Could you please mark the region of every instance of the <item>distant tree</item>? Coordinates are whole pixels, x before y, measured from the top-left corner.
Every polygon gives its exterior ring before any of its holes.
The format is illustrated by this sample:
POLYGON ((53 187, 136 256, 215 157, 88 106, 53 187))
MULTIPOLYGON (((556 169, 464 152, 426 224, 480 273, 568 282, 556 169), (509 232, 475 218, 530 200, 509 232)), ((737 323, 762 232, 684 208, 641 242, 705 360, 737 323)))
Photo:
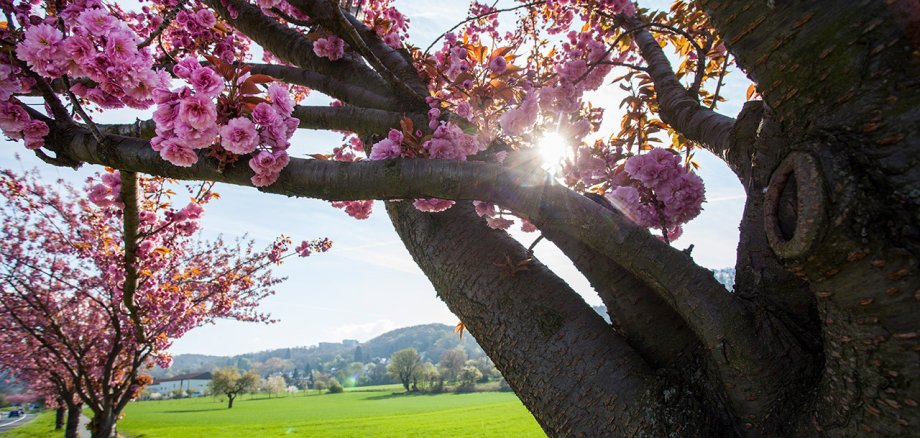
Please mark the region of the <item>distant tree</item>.
POLYGON ((387 373, 395 380, 399 381, 404 387, 406 391, 410 391, 410 382, 415 372, 421 361, 420 357, 414 348, 407 348, 402 350, 395 352, 391 357, 387 367, 387 373))
POLYGON ((446 380, 451 381, 456 380, 457 376, 461 370, 466 365, 467 357, 463 350, 459 348, 456 348, 446 351, 441 355, 438 367, 442 370, 441 374, 446 380))
POLYGON ((483 357, 473 360, 468 360, 465 365, 468 366, 473 366, 477 368, 482 374, 482 378, 478 381, 481 383, 487 382, 490 378, 495 377, 499 375, 498 371, 493 362, 487 357, 483 357))
POLYGON ((285 389, 287 386, 285 381, 283 377, 279 375, 269 377, 262 382, 262 389, 269 394, 269 398, 270 397, 275 394, 279 394, 285 391, 285 389))
POLYGON ((261 364, 260 371, 264 377, 279 373, 286 373, 294 369, 294 365, 292 361, 278 357, 270 357, 261 364))
POLYGON ((358 362, 363 363, 365 362, 364 355, 360 345, 355 348, 354 357, 354 362, 358 362))
POLYGON ((212 373, 212 379, 209 385, 212 394, 223 394, 227 396, 228 400, 228 409, 232 408, 234 399, 240 394, 254 391, 258 388, 259 380, 259 375, 255 372, 250 370, 241 375, 239 369, 232 367, 218 369, 212 373))
POLYGON ((474 366, 464 366, 461 370, 458 375, 459 384, 457 388, 457 392, 467 392, 472 391, 475 387, 475 383, 482 377, 482 373, 474 366))
POLYGON ((431 392, 440 392, 443 388, 444 380, 441 373, 437 367, 430 362, 423 362, 416 370, 415 375, 413 380, 420 382, 424 391, 431 392))
POLYGON ((328 387, 328 392, 331 393, 340 393, 344 392, 344 388, 343 387, 339 382, 338 380, 333 377, 331 377, 327 383, 328 387))

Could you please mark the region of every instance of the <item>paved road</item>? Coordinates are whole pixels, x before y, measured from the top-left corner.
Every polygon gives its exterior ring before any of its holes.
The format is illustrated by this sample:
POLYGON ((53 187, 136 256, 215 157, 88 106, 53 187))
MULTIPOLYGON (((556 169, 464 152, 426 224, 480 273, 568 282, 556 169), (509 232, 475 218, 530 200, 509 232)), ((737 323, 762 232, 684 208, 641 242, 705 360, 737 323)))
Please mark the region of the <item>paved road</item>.
POLYGON ((35 418, 36 414, 27 414, 21 417, 9 418, 6 417, 7 413, 4 413, 3 418, 0 418, 0 432, 4 432, 20 426, 30 421, 35 418))

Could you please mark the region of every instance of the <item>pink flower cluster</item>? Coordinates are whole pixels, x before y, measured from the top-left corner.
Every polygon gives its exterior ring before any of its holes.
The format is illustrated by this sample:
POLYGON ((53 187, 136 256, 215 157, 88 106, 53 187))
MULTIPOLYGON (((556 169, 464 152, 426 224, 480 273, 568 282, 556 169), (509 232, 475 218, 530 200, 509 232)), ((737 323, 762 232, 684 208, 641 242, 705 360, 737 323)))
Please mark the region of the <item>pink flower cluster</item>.
MULTIPOLYGON (((429 159, 466 160, 468 156, 483 150, 482 146, 475 137, 465 133, 455 124, 446 122, 440 122, 431 138, 422 144, 423 149, 427 150, 429 159)), ((402 145, 404 138, 403 133, 392 128, 386 138, 372 145, 370 156, 370 160, 380 160, 397 158, 403 155, 402 145)), ((455 201, 433 198, 415 200, 413 205, 419 210, 425 212, 438 212, 446 210, 454 205, 455 201)))
POLYGON ((217 109, 212 99, 223 91, 224 85, 222 78, 211 68, 201 66, 194 58, 188 57, 179 62, 173 69, 175 75, 190 82, 193 88, 185 86, 173 91, 161 87, 155 90, 154 97, 158 106, 152 117, 156 124, 156 136, 151 141, 152 148, 160 153, 164 159, 178 166, 188 167, 197 162, 198 157, 195 150, 211 146, 218 133, 217 118, 217 109))
POLYGON ((0 128, 4 135, 14 140, 23 139, 28 149, 34 150, 44 146, 44 137, 49 134, 49 128, 45 122, 38 120, 32 120, 28 113, 18 104, 7 102, 0 102, 0 128))
POLYGON ((681 234, 681 225, 695 218, 701 211, 701 206, 705 199, 705 190, 701 178, 683 167, 679 156, 663 148, 655 148, 645 154, 631 157, 626 160, 624 170, 629 179, 606 195, 607 199, 638 224, 645 227, 662 229, 667 232, 670 240, 676 239, 681 234))
MULTIPOLYGON (((507 230, 515 223, 513 219, 506 217, 502 212, 501 214, 495 204, 481 201, 473 201, 475 211, 477 215, 486 219, 486 223, 490 228, 502 230, 507 230)), ((525 219, 521 218, 521 230, 525 232, 533 232, 537 230, 536 226, 525 219)))
POLYGON ((367 0, 361 6, 364 13, 363 22, 381 36, 386 44, 395 49, 401 48, 404 40, 408 38, 408 28, 409 22, 408 18, 391 5, 392 0, 367 0))
POLYGON ((319 253, 326 252, 332 248, 332 241, 327 238, 323 238, 310 241, 303 240, 294 250, 300 257, 307 257, 314 253, 319 253))
POLYGON ((356 201, 335 201, 331 203, 332 206, 339 209, 344 209, 348 215, 357 219, 361 220, 369 218, 373 208, 373 200, 358 200, 356 201))
POLYGON ((26 28, 23 39, 16 47, 16 57, 26 62, 36 73, 52 79, 67 75, 73 78, 89 78, 95 85, 77 82, 70 88, 73 93, 105 108, 119 108, 125 106, 142 109, 152 106, 152 90, 168 85, 170 78, 166 72, 152 70, 154 59, 146 49, 138 49, 138 37, 123 20, 115 17, 99 1, 89 1, 82 5, 71 4, 64 15, 73 16, 74 20, 64 20, 64 30, 70 33, 68 37, 52 23, 39 23, 26 28))
POLYGON ((344 40, 333 35, 331 35, 326 37, 317 39, 313 45, 313 50, 316 55, 334 61, 340 59, 344 53, 344 40))
POLYGON ((119 171, 116 170, 110 173, 104 173, 100 175, 101 183, 90 186, 88 197, 89 201, 101 207, 114 206, 119 209, 125 206, 121 201, 121 180, 119 171))
POLYGON ((523 134, 527 129, 531 128, 535 125, 540 109, 536 90, 530 90, 525 96, 521 103, 517 108, 509 110, 500 117, 499 122, 503 132, 507 135, 516 136, 523 134))
POLYGON ((429 140, 422 144, 422 147, 427 150, 431 159, 466 160, 467 156, 475 154, 484 149, 484 147, 474 136, 467 134, 455 124, 447 122, 441 122, 429 140))

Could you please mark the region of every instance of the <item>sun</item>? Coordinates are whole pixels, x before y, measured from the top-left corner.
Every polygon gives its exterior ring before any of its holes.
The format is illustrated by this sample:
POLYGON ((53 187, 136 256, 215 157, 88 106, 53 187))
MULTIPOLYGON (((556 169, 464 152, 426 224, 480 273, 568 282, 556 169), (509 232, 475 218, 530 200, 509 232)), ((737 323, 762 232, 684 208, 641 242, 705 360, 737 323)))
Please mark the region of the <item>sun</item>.
POLYGON ((538 150, 541 156, 543 169, 555 174, 562 168, 563 161, 569 153, 569 147, 566 139, 557 132, 550 132, 543 135, 538 144, 538 150))

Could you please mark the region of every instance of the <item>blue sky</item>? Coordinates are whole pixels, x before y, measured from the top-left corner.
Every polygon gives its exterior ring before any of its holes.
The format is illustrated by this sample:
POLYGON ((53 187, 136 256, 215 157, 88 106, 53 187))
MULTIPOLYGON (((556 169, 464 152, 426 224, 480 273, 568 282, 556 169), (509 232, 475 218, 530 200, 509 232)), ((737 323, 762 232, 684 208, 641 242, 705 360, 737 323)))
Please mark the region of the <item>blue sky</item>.
MULTIPOLYGON (((194 330, 176 343, 172 352, 225 355, 353 338, 363 341, 391 329, 410 325, 435 322, 456 324, 458 320, 437 297, 430 283, 401 244, 380 203, 376 202, 371 219, 357 221, 323 201, 290 198, 262 193, 250 188, 219 185, 220 200, 209 204, 203 223, 207 236, 248 234, 259 243, 266 244, 279 234, 291 236, 295 241, 327 236, 335 242, 330 252, 303 259, 290 259, 276 272, 289 278, 278 287, 276 295, 265 300, 262 307, 281 322, 269 325, 223 321, 194 330)), ((693 256, 697 263, 710 268, 733 266, 745 193, 734 175, 721 161, 700 151, 700 173, 706 184, 707 202, 701 215, 685 227, 685 234, 674 245, 681 248, 694 244, 693 256)), ((468 3, 460 0, 431 1, 423 0, 397 0, 397 4, 412 20, 410 31, 413 42, 423 47, 465 15, 468 3)), ((0 166, 16 169, 38 167, 49 179, 60 177, 80 185, 86 176, 100 169, 86 165, 78 171, 51 167, 39 161, 20 144, 0 139, 0 166), (22 156, 22 164, 14 159, 15 154, 22 156)), ((543 241, 536 248, 536 255, 565 279, 592 305, 601 303, 586 281, 549 242, 543 241)), ((326 153, 341 143, 341 135, 316 131, 300 131, 294 137, 292 154, 326 153)), ((735 74, 723 89, 723 94, 731 100, 719 109, 733 117, 742 105, 747 84, 745 77, 735 74)), ((130 122, 138 118, 149 118, 149 112, 127 111, 106 112, 95 120, 104 123, 130 122)), ((611 90, 603 90, 595 98, 595 102, 608 107, 608 120, 619 122, 615 110, 621 98, 611 90)), ((324 104, 329 101, 316 94, 304 104, 324 104)), ((528 245, 537 235, 513 232, 528 245)), ((660 7, 665 1, 642 2, 660 7)))

